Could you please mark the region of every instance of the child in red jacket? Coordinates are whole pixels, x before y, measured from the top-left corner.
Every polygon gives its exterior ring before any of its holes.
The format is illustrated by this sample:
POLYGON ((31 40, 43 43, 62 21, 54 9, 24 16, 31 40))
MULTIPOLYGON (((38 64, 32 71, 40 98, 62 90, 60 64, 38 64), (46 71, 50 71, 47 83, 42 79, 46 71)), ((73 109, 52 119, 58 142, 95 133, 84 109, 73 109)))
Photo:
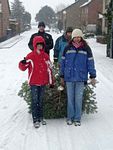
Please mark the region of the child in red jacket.
POLYGON ((43 103, 44 87, 49 84, 51 88, 53 85, 53 79, 52 74, 51 63, 48 54, 47 55, 44 51, 45 45, 45 40, 40 36, 36 36, 33 40, 33 44, 34 50, 25 57, 24 60, 23 60, 19 62, 19 66, 20 70, 25 71, 27 68, 28 70, 28 81, 30 86, 32 99, 32 116, 34 125, 36 128, 40 127, 40 123, 41 121, 43 125, 46 125, 46 123, 43 119, 43 103))

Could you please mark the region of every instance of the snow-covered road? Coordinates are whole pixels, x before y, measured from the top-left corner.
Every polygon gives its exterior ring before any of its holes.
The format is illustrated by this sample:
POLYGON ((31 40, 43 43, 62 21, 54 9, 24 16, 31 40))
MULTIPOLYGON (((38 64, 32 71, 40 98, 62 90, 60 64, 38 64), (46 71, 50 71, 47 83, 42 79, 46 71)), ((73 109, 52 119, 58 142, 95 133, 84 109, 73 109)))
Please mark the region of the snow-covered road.
MULTIPOLYGON (((9 41, 5 43, 0 43, 0 48, 1 46, 0 53, 0 150, 113 150, 113 89, 113 59, 107 58, 106 55, 106 45, 101 45, 103 44, 96 43, 95 39, 89 39, 88 42, 92 49, 95 58, 97 73, 97 79, 99 82, 95 90, 98 104, 98 113, 90 115, 82 115, 82 124, 80 127, 70 126, 66 125, 65 119, 57 119, 47 120, 47 125, 40 128, 39 129, 35 129, 32 124, 32 120, 31 116, 28 112, 27 106, 23 99, 22 99, 16 95, 20 89, 21 84, 27 79, 27 72, 21 72, 18 68, 18 63, 29 51, 27 44, 32 33, 36 32, 36 28, 34 28, 30 31, 25 32, 18 38, 16 37, 9 41)), ((59 35, 53 32, 54 41, 59 35)), ((51 50, 51 57, 53 53, 51 50)))

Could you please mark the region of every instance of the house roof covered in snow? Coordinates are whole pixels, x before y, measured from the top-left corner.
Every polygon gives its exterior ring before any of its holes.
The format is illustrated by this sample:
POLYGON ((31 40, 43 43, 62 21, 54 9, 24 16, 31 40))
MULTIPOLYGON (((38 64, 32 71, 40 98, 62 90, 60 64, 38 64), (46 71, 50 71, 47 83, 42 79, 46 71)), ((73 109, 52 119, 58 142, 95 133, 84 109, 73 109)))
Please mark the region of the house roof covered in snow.
POLYGON ((88 1, 81 5, 80 7, 83 7, 89 4, 92 0, 88 0, 88 1))

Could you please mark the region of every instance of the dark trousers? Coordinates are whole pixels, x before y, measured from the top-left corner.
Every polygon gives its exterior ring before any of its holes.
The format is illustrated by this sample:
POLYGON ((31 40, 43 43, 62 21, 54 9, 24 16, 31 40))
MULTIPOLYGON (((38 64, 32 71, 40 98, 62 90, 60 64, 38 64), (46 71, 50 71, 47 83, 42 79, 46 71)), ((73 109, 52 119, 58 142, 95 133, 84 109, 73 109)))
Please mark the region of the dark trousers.
POLYGON ((33 123, 35 123, 37 121, 41 121, 43 118, 43 102, 44 90, 44 86, 40 86, 32 85, 30 86, 31 90, 31 94, 32 100, 31 106, 32 112, 33 123))

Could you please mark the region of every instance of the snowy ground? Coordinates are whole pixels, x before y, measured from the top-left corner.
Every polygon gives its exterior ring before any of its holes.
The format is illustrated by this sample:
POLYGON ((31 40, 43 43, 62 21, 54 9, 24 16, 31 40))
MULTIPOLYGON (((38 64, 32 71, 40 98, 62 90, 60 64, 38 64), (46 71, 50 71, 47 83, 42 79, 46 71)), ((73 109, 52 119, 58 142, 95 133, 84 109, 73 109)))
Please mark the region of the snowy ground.
MULTIPOLYGON (((35 129, 32 124, 32 120, 31 116, 28 112, 27 106, 25 102, 19 97, 17 95, 21 85, 27 78, 27 72, 21 72, 18 68, 18 63, 29 51, 27 44, 32 33, 33 33, 37 30, 33 28, 32 30, 24 33, 19 36, 12 39, 4 43, 0 43, 0 79, 1 77, 0 84, 1 85, 0 92, 0 150, 113 150, 113 96, 112 92, 113 88, 113 59, 107 58, 106 55, 106 45, 103 45, 96 43, 95 39, 89 39, 88 42, 92 49, 95 58, 97 73, 97 79, 99 82, 95 90, 98 104, 98 113, 91 115, 82 115, 82 124, 80 127, 70 126, 66 125, 65 119, 47 120, 47 126, 43 126, 39 129, 35 129)), ((52 34, 55 39, 60 35, 53 33, 52 34)), ((51 56, 53 54, 51 50, 51 56)))

